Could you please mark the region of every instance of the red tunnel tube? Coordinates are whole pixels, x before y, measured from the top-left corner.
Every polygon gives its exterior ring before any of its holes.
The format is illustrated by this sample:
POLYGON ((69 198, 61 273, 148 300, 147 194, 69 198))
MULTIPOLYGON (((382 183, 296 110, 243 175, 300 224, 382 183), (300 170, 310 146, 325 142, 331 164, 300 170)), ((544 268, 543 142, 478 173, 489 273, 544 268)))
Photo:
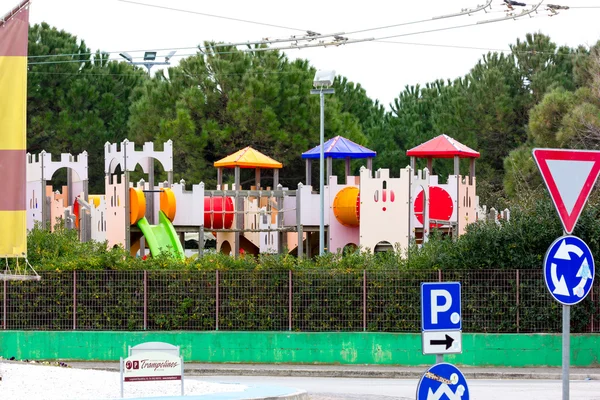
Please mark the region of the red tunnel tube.
POLYGON ((204 229, 229 229, 233 226, 234 212, 234 206, 232 198, 228 197, 204 197, 204 229))

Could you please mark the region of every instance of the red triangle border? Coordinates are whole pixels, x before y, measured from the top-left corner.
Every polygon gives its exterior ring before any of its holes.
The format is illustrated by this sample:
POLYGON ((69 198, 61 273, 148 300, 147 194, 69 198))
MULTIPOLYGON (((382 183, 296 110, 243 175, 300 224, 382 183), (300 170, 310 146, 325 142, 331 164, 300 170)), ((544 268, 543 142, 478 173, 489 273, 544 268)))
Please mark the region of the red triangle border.
POLYGON ((568 234, 572 233, 581 213, 600 174, 600 151, 582 150, 552 149, 533 149, 532 154, 552 199, 564 229, 568 234), (548 166, 547 160, 574 161, 593 161, 594 164, 576 201, 571 214, 567 212, 564 202, 548 166))

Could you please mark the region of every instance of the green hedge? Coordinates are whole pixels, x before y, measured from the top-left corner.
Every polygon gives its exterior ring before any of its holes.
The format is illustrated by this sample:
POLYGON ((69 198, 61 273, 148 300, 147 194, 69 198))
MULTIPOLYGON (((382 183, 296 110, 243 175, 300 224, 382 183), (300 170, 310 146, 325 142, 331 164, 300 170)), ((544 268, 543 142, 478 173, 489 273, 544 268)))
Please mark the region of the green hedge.
MULTIPOLYGON (((33 229, 28 238, 28 254, 30 262, 40 271, 107 270, 133 271, 146 270, 191 270, 195 271, 234 270, 278 270, 332 269, 351 270, 421 269, 425 270, 538 269, 542 267, 543 256, 551 243, 562 234, 562 228, 553 206, 546 196, 531 199, 528 205, 513 205, 511 221, 481 222, 469 225, 466 233, 456 240, 434 234, 425 246, 411 246, 408 259, 402 254, 395 253, 373 254, 362 252, 346 254, 330 254, 308 260, 286 255, 262 255, 258 257, 247 256, 237 259, 219 254, 209 254, 199 258, 190 258, 182 262, 165 256, 146 260, 130 257, 124 249, 107 249, 103 243, 78 243, 76 232, 59 228, 53 233, 39 229, 33 229)), ((583 212, 574 234, 586 241, 594 255, 600 254, 600 201, 592 200, 583 212)))

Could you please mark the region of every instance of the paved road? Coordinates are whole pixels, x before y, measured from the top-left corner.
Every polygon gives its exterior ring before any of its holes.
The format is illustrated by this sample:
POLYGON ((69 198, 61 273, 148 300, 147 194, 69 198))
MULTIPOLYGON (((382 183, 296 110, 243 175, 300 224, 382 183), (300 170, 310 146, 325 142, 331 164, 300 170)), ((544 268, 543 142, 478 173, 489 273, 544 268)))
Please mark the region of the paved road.
MULTIPOLYGON (((201 377, 189 377, 185 379, 196 379, 213 382, 252 384, 270 384, 305 389, 309 394, 311 400, 390 400, 394 399, 403 400, 414 400, 418 381, 413 379, 338 378, 306 377, 268 377, 246 376, 205 376, 201 377)), ((562 397, 561 380, 485 380, 473 379, 468 381, 471 399, 502 400, 560 400, 562 397)), ((600 400, 600 381, 596 380, 580 381, 571 381, 570 400, 600 400)))
MULTIPOLYGON (((294 364, 214 364, 186 362, 185 366, 186 376, 194 375, 199 376, 277 376, 318 377, 360 378, 419 379, 428 367, 424 366, 416 367, 369 365, 316 365, 294 364)), ((532 368, 480 367, 459 366, 461 370, 467 379, 523 379, 560 380, 562 376, 560 367, 532 368)), ((589 378, 600 381, 600 368, 589 368, 571 367, 570 372, 571 380, 583 380, 589 378)), ((119 362, 68 362, 73 368, 81 368, 119 371, 119 362)))

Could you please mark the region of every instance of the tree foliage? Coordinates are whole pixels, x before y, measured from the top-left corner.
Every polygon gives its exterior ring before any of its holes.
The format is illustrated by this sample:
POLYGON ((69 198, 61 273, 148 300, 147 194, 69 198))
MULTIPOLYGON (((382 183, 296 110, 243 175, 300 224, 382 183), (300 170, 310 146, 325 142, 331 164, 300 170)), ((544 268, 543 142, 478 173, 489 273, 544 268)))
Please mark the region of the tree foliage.
MULTIPOLYGON (((540 115, 530 110, 542 102, 546 93, 571 93, 584 83, 589 82, 594 75, 586 72, 590 65, 589 54, 582 48, 574 49, 556 46, 549 37, 540 33, 527 34, 524 40, 519 39, 512 45, 510 54, 488 53, 464 77, 451 81, 435 81, 422 87, 418 86, 407 87, 394 102, 387 122, 393 135, 381 147, 384 153, 394 152, 401 153, 431 138, 444 133, 482 153, 477 170, 480 181, 485 181, 487 189, 481 202, 497 198, 507 181, 510 194, 515 184, 511 181, 514 177, 529 174, 530 164, 522 172, 507 168, 505 178, 505 167, 512 168, 523 163, 523 151, 517 150, 514 154, 519 160, 506 161, 509 154, 522 146, 531 148, 530 142, 535 135, 543 135, 542 129, 535 130, 536 123, 540 128, 549 122, 543 119, 552 111, 546 108, 540 115)), ((434 163, 434 172, 444 176, 451 171, 452 163, 434 163)), ((587 116, 586 121, 590 122, 591 109, 587 106, 577 111, 587 116)), ((573 130, 563 129, 563 142, 573 135, 573 130)), ((406 157, 399 154, 400 163, 406 163, 406 157)), ((558 103, 550 102, 557 108, 558 103)))
MULTIPOLYGON (((300 154, 319 144, 320 109, 318 96, 311 96, 310 91, 315 70, 304 60, 290 61, 278 51, 256 51, 244 52, 206 42, 206 50, 181 61, 180 66, 169 68, 168 75, 160 73, 140 91, 139 99, 132 105, 129 126, 133 138, 139 142, 148 141, 163 142, 170 139, 174 141, 175 176, 196 182, 203 181, 210 187, 215 183, 216 173, 210 170, 214 162, 246 146, 250 146, 284 164, 284 173, 279 176, 282 183, 293 187, 304 178, 304 164, 300 154)), ((348 99, 347 109, 343 107, 337 96, 325 96, 325 138, 342 135, 360 144, 366 144, 359 117, 363 117, 365 125, 371 122, 368 112, 361 114, 364 104, 371 102, 360 88, 342 79, 335 82, 341 96, 348 99)), ((252 181, 253 176, 248 173, 246 183, 252 181)))
POLYGON ((28 107, 28 152, 38 153, 44 150, 53 154, 70 153, 74 155, 87 150, 89 158, 89 170, 90 192, 104 192, 104 142, 118 142, 126 138, 130 101, 133 90, 145 80, 145 74, 129 65, 108 60, 108 54, 99 52, 92 53, 83 40, 79 40, 74 36, 43 23, 30 26, 29 37, 28 107))
POLYGON ((531 108, 528 125, 528 141, 513 152, 506 158, 504 163, 506 171, 504 182, 506 193, 513 197, 525 188, 540 187, 541 180, 531 154, 532 147, 596 149, 600 148, 600 64, 599 47, 598 43, 588 53, 579 48, 574 58, 573 82, 582 84, 577 89, 571 90, 564 86, 557 86, 549 90, 536 105, 531 108))

